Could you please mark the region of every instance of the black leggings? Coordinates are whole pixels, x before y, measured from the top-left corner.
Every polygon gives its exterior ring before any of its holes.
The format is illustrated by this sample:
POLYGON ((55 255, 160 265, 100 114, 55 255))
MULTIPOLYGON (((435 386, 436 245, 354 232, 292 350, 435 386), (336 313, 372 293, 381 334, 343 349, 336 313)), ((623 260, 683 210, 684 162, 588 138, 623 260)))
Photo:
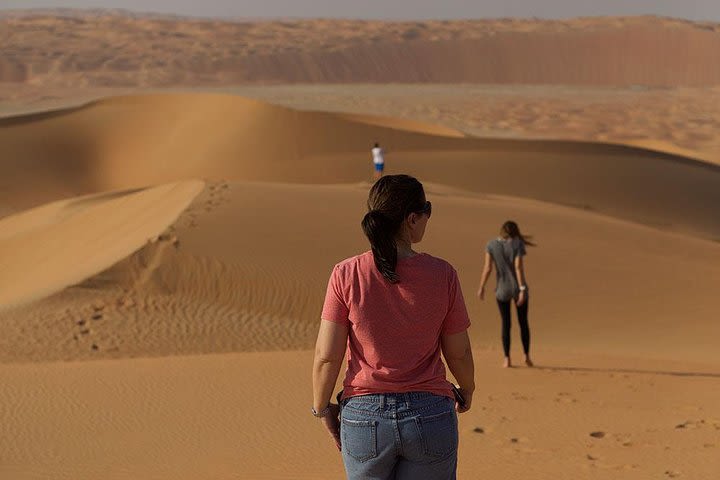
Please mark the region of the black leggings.
MULTIPOLYGON (((502 340, 505 357, 509 357, 510 351, 511 310, 511 301, 506 302, 497 300, 498 305, 502 319, 502 340)), ((522 306, 516 306, 518 320, 521 332, 521 338, 524 352, 527 356, 530 346, 530 333, 528 321, 528 316, 529 298, 525 302, 522 306)))

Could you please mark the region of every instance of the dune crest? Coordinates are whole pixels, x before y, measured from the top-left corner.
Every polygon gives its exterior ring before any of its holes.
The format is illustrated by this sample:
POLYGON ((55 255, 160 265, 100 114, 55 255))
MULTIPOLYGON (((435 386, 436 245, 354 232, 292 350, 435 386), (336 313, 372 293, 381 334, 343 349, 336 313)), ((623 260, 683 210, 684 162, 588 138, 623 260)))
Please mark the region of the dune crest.
POLYGON ((204 186, 199 180, 180 183, 160 186, 137 191, 111 193, 60 201, 3 219, 0 225, 0 308, 7 308, 49 295, 106 269, 129 255, 163 232, 190 203, 204 186))
POLYGON ((713 238, 720 238, 720 223, 713 206, 720 203, 720 191, 716 188, 720 166, 691 158, 636 147, 592 142, 457 137, 458 131, 405 120, 296 110, 231 95, 182 93, 114 97, 64 111, 0 119, 0 146, 6 154, 0 162, 6 178, 15 180, 0 187, 0 207, 17 210, 71 196, 203 178, 219 181, 252 181, 318 184, 353 183, 369 179, 369 150, 375 141, 388 150, 388 172, 408 172, 429 181, 478 192, 524 197, 595 211, 638 222, 713 238), (30 181, 39 188, 30 193, 24 186, 30 181), (34 176, 26 178, 31 166, 34 176))

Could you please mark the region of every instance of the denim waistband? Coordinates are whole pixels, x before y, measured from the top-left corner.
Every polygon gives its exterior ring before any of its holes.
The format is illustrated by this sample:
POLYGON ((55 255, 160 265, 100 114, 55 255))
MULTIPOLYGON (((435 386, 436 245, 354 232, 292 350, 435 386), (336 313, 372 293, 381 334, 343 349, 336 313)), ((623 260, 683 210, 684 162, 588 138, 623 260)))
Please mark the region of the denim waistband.
POLYGON ((427 399, 433 397, 439 397, 439 395, 428 392, 406 392, 402 393, 387 393, 373 394, 359 395, 346 398, 345 402, 351 400, 354 402, 377 404, 383 404, 400 403, 402 402, 409 403, 413 401, 417 401, 427 399))
POLYGON ((359 395, 346 398, 341 404, 341 411, 350 410, 356 412, 362 412, 363 415, 384 418, 402 418, 414 415, 430 410, 435 409, 441 404, 447 403, 449 408, 454 409, 454 404, 450 405, 449 397, 428 392, 406 392, 404 393, 390 393, 359 395))

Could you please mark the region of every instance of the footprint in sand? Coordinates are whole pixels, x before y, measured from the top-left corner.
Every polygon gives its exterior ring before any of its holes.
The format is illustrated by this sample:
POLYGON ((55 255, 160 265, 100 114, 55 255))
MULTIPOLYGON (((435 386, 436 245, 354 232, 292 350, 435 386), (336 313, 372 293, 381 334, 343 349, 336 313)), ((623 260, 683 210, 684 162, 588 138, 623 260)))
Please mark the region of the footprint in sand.
POLYGON ((517 392, 512 392, 511 394, 514 400, 524 400, 524 401, 528 400, 532 400, 532 397, 527 396, 517 392))
POLYGON ((590 454, 586 454, 586 459, 590 461, 590 467, 608 470, 625 470, 623 471, 635 470, 639 468, 639 465, 635 464, 615 464, 603 462, 601 458, 590 454))
POLYGON ((675 425, 675 429, 681 430, 679 429, 697 429, 702 428, 705 424, 706 426, 706 421, 703 419, 695 421, 691 420, 686 420, 685 422, 675 425))
POLYGON ((227 201, 222 192, 228 188, 227 183, 221 183, 217 184, 213 184, 209 185, 208 190, 208 199, 204 203, 205 207, 204 210, 209 213, 210 212, 227 201))
POLYGON ((529 441, 530 440, 526 437, 512 437, 510 440, 511 443, 520 444, 528 443, 529 441))
POLYGON ((117 299, 116 303, 119 308, 131 308, 135 306, 135 301, 132 297, 128 296, 122 296, 117 299))
POLYGON ((612 436, 615 441, 625 447, 629 447, 633 446, 632 439, 630 435, 628 434, 613 434, 612 436))
POLYGON ((605 437, 605 432, 601 431, 593 431, 595 432, 591 432, 589 435, 594 438, 601 439, 605 437))
POLYGON ((179 238, 176 235, 168 233, 164 233, 166 234, 162 234, 158 237, 158 241, 163 242, 171 243, 173 247, 178 248, 179 248, 180 244, 179 238))
POLYGON ((571 396, 571 394, 567 392, 559 392, 554 400, 555 402, 560 403, 577 403, 577 400, 571 396))
POLYGON ((101 320, 103 317, 104 316, 100 313, 96 313, 91 316, 92 320, 97 321, 101 320))
POLYGON ((663 473, 668 477, 671 478, 675 478, 680 476, 681 475, 680 472, 675 471, 671 470, 667 470, 663 473))

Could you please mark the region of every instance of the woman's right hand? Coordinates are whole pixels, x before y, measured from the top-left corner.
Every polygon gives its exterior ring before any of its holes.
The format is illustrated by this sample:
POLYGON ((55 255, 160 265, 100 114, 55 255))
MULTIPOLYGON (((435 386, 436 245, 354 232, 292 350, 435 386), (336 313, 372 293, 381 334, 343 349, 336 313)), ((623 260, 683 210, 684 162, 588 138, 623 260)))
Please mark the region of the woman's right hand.
POLYGON ((330 403, 328 406, 329 410, 325 416, 321 419, 324 426, 333 440, 338 451, 342 450, 341 446, 340 427, 340 421, 339 417, 340 413, 339 405, 330 403))

